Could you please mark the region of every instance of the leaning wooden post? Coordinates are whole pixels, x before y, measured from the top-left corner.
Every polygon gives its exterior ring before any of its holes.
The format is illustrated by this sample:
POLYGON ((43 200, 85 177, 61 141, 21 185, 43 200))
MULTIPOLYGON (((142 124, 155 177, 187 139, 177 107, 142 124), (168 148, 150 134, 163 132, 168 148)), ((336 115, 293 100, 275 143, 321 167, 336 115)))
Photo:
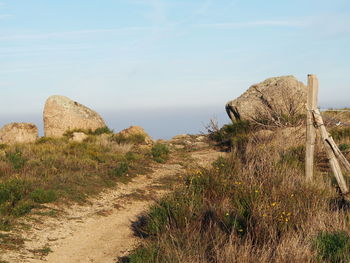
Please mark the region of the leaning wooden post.
POLYGON ((316 108, 313 112, 314 118, 320 130, 321 137, 325 147, 326 153, 327 153, 331 168, 336 179, 342 194, 348 194, 348 189, 344 178, 338 161, 336 157, 336 153, 337 145, 333 146, 334 142, 327 131, 322 118, 320 111, 316 108))
POLYGON ((316 137, 316 129, 314 126, 314 120, 312 111, 317 108, 318 102, 318 81, 316 75, 308 75, 308 79, 307 102, 307 122, 306 141, 306 145, 305 168, 305 172, 307 181, 312 181, 313 177, 314 165, 314 156, 316 137))

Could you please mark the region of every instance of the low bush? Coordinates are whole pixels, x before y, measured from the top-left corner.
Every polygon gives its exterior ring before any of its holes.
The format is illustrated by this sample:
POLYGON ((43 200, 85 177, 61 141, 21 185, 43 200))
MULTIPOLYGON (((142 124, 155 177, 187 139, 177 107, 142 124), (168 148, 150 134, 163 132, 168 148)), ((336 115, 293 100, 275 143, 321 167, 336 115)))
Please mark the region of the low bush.
POLYGON ((170 152, 168 146, 164 144, 158 143, 157 143, 152 147, 151 152, 152 156, 155 161, 159 163, 163 163, 169 158, 169 154, 170 152))
POLYGON ((341 144, 339 146, 340 151, 346 151, 350 149, 350 145, 345 143, 341 144))
POLYGON ((26 162, 26 160, 23 156, 21 151, 17 148, 16 147, 15 151, 6 152, 6 157, 8 161, 12 164, 13 168, 17 170, 22 169, 26 162))
POLYGON ((112 175, 115 177, 119 178, 127 174, 128 170, 129 170, 129 166, 127 162, 121 162, 118 167, 112 170, 112 175))
POLYGON ((349 235, 345 232, 320 232, 315 239, 315 247, 319 259, 328 262, 334 263, 349 262, 350 258, 350 239, 349 235))
POLYGON ((117 134, 112 137, 112 141, 116 142, 119 144, 133 143, 134 144, 141 144, 145 142, 145 135, 141 134, 134 134, 127 136, 125 136, 121 134, 117 134))
POLYGON ((30 193, 30 198, 35 202, 40 204, 53 202, 57 200, 57 195, 55 191, 51 190, 46 190, 39 188, 30 193))
POLYGON ((130 256, 119 260, 119 263, 153 263, 157 261, 158 254, 160 253, 159 249, 158 247, 150 246, 148 247, 141 247, 134 250, 130 256))
POLYGON ((343 139, 349 139, 350 137, 350 127, 347 127, 343 128, 334 128, 330 130, 330 133, 334 140, 339 141, 343 139))
POLYGON ((280 154, 280 158, 279 163, 287 164, 288 165, 292 167, 298 167, 302 168, 304 167, 305 157, 305 147, 303 146, 299 146, 297 147, 293 147, 288 149, 280 154))
POLYGON ((18 179, 13 179, 0 184, 0 215, 9 215, 14 214, 15 216, 19 216, 23 214, 30 211, 31 207, 24 201, 29 192, 30 192, 31 186, 28 182, 18 179))
POLYGON ((88 135, 95 135, 108 134, 112 134, 113 132, 113 130, 109 129, 106 125, 105 127, 99 128, 98 128, 95 130, 87 129, 89 130, 83 129, 75 129, 67 131, 64 134, 65 137, 72 138, 73 134, 73 133, 78 132, 82 132, 88 135))
POLYGON ((249 133, 253 128, 253 127, 249 121, 238 121, 231 124, 224 125, 221 129, 212 129, 210 135, 209 133, 209 138, 218 143, 230 143, 232 139, 233 138, 239 135, 241 135, 249 133))
POLYGON ((0 150, 3 150, 7 148, 7 145, 5 144, 0 144, 0 150))

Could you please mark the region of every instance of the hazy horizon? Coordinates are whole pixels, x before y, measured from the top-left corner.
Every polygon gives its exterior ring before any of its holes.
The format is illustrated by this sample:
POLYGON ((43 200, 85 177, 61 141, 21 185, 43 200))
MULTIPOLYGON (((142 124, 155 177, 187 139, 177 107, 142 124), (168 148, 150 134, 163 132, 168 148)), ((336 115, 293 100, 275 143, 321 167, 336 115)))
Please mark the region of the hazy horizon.
MULTIPOLYGON (((104 119, 108 127, 116 132, 118 132, 133 125, 141 126, 155 139, 169 139, 174 136, 180 134, 199 134, 205 130, 205 125, 209 123, 210 119, 216 118, 220 125, 230 122, 225 111, 221 108, 213 106, 198 108, 200 107, 178 109, 180 108, 149 109, 123 110, 112 112, 110 111, 98 112, 104 119)), ((41 112, 36 112, 38 113, 8 115, 0 114, 0 129, 5 123, 16 122, 28 122, 33 123, 38 126, 40 136, 43 136, 43 117, 41 112)))
MULTIPOLYGON (((113 111, 107 111, 95 109, 104 119, 108 127, 116 132, 118 132, 133 125, 141 126, 155 139, 169 139, 178 134, 198 134, 205 131, 205 125, 209 123, 210 119, 216 119, 221 126, 230 122, 225 110, 225 102, 221 105, 212 105, 200 107, 185 107, 181 108, 177 107, 160 108, 148 109, 150 108, 128 109, 121 109, 113 111)), ((20 113, 12 114, 0 113, 0 128, 4 125, 13 122, 28 122, 33 123, 38 126, 40 136, 44 136, 43 125, 43 115, 42 111, 31 113, 20 113)), ((321 101, 320 105, 322 109, 333 108, 342 108, 350 105, 345 103, 331 103, 333 102, 324 103, 321 101)))

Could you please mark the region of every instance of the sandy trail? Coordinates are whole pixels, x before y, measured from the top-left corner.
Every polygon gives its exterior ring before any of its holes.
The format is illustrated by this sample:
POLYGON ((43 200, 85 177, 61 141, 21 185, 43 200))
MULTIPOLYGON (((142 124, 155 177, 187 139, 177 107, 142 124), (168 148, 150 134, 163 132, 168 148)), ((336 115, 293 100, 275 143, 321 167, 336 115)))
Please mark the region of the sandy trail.
MULTIPOLYGON (((115 263, 119 257, 123 256, 136 247, 140 240, 132 234, 131 224, 141 213, 145 211, 159 198, 171 190, 168 178, 174 180, 179 173, 183 173, 186 169, 181 164, 183 160, 179 159, 169 164, 156 165, 151 174, 138 176, 130 183, 118 185, 115 189, 109 189, 89 201, 89 204, 71 206, 63 209, 59 217, 47 217, 38 219, 34 228, 22 234, 26 241, 22 250, 9 252, 2 256, 2 260, 12 263, 30 263, 34 262, 65 263, 87 263, 91 262, 102 263, 115 263), (47 246, 52 252, 45 256, 37 251, 47 246)), ((207 165, 223 154, 212 149, 208 149, 190 153, 192 159, 201 166, 207 165)))

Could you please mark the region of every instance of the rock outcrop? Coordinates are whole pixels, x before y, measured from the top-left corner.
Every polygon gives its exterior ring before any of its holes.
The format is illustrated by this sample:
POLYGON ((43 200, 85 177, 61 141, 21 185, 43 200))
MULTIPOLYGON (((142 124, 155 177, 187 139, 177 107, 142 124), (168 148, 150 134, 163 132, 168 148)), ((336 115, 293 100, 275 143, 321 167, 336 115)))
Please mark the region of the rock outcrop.
POLYGON ((143 137, 144 137, 144 142, 147 144, 151 144, 153 143, 153 139, 148 135, 142 127, 138 126, 130 126, 129 128, 125 129, 118 133, 120 135, 126 138, 139 135, 143 137))
POLYGON ((226 104, 226 110, 232 121, 237 120, 251 120, 257 118, 260 113, 265 113, 270 112, 272 116, 274 113, 282 115, 293 115, 305 112, 305 105, 307 98, 307 87, 293 76, 284 76, 278 77, 270 78, 258 84, 253 85, 244 93, 236 99, 231 101, 226 104))
POLYGON ((45 105, 44 112, 44 133, 46 137, 61 137, 66 131, 71 130, 77 129, 90 130, 94 130, 105 127, 106 125, 104 121, 100 115, 94 111, 79 103, 71 100, 64 96, 60 96, 56 95, 48 98, 45 105))
POLYGON ((38 129, 34 124, 28 123, 11 123, 4 126, 0 129, 0 144, 7 144, 24 143, 28 143, 35 142, 38 138, 38 129))

